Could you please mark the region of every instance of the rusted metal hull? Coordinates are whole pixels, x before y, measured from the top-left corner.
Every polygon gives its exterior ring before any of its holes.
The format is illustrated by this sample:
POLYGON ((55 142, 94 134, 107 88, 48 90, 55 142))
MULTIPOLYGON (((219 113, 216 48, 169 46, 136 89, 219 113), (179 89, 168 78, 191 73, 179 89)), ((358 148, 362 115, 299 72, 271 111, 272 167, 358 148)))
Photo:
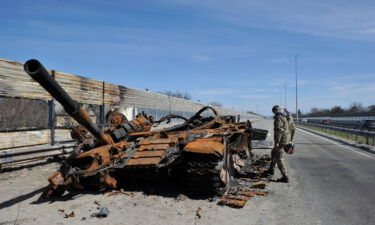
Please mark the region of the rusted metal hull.
POLYGON ((205 184, 206 186, 215 185, 219 185, 223 187, 227 181, 220 178, 220 173, 226 168, 216 168, 223 160, 226 152, 231 152, 231 154, 238 154, 248 150, 251 145, 249 135, 245 129, 238 129, 234 123, 233 126, 221 127, 214 129, 196 129, 181 131, 172 131, 168 133, 160 132, 145 132, 140 136, 136 136, 135 140, 132 139, 114 144, 101 146, 77 155, 66 162, 58 174, 54 174, 49 179, 50 185, 48 191, 45 192, 45 196, 62 194, 62 190, 70 188, 81 189, 91 185, 109 188, 116 188, 116 180, 118 169, 134 169, 138 168, 161 169, 166 168, 171 169, 178 164, 186 167, 183 175, 190 175, 194 177, 190 181, 205 179, 209 176, 215 176, 216 181, 211 184, 205 184), (199 155, 203 155, 212 156, 212 158, 207 157, 202 161, 199 155), (205 164, 207 168, 196 166, 205 164), (208 172, 208 170, 216 170, 215 173, 208 172), (193 163, 197 159, 200 163, 193 163), (90 183, 85 181, 90 179, 90 183))

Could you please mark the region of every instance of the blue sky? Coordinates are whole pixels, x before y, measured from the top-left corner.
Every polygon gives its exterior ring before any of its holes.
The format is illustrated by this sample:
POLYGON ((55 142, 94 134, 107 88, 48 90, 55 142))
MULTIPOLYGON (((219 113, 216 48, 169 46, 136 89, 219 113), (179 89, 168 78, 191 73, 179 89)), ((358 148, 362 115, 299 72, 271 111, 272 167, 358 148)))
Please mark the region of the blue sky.
POLYGON ((311 107, 325 108, 340 105, 345 107, 355 101, 368 105, 375 103, 375 1, 324 1, 320 0, 310 1, 289 0, 279 1, 257 1, 233 0, 229 1, 207 0, 193 0, 127 1, 115 0, 27 1, 1 1, 0 16, 0 57, 22 62, 30 58, 38 59, 51 69, 84 76, 139 89, 149 89, 153 91, 176 90, 189 92, 195 100, 205 102, 218 101, 228 108, 255 111, 258 104, 260 113, 269 115, 273 104, 284 104, 284 85, 287 84, 287 108, 295 111, 294 54, 299 54, 298 69, 300 84, 299 106, 302 111, 309 111, 311 107))

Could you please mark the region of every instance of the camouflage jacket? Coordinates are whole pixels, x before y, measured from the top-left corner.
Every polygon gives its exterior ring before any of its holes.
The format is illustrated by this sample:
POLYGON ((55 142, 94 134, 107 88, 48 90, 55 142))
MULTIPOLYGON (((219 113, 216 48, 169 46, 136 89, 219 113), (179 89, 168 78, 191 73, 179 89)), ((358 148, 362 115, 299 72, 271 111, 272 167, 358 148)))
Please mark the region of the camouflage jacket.
POLYGON ((288 123, 288 142, 292 142, 294 139, 295 129, 294 122, 292 117, 290 117, 287 119, 288 123))
POLYGON ((274 143, 277 144, 284 145, 288 144, 288 123, 286 117, 281 113, 276 113, 274 119, 274 143))

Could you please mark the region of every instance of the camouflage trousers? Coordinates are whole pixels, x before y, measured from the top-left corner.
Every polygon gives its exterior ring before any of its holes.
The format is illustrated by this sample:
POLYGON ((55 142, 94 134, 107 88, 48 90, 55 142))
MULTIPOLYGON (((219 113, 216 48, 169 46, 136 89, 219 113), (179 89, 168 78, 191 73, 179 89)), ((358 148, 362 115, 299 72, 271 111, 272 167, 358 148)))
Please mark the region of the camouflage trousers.
POLYGON ((280 146, 276 148, 274 148, 272 149, 271 154, 271 168, 273 169, 275 167, 276 163, 280 171, 283 176, 285 175, 286 177, 287 173, 284 161, 284 146, 280 146))

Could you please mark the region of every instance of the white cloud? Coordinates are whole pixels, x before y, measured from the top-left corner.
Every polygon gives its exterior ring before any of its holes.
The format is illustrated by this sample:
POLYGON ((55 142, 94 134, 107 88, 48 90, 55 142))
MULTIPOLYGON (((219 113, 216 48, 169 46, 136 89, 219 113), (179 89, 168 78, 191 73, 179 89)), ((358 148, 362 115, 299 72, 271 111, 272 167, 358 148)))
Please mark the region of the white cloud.
MULTIPOLYGON (((273 81, 266 84, 266 85, 271 87, 275 87, 279 86, 281 89, 281 87, 283 88, 286 84, 288 89, 288 87, 295 87, 295 78, 293 77, 289 78, 291 79, 286 79, 280 78, 276 79, 273 81)), ((309 80, 304 80, 300 79, 302 80, 298 80, 298 86, 302 86, 311 83, 309 80)))
POLYGON ((247 91, 252 92, 265 92, 270 90, 268 89, 262 88, 264 89, 260 88, 248 88, 247 91))
POLYGON ((375 82, 371 81, 373 82, 365 83, 340 83, 330 86, 329 90, 331 95, 333 96, 340 97, 346 97, 350 98, 357 97, 359 101, 360 99, 368 96, 371 95, 371 97, 375 95, 375 82))
POLYGON ((375 28, 372 28, 368 29, 359 31, 359 33, 368 34, 375 34, 375 28))
POLYGON ((375 74, 355 74, 351 75, 342 75, 337 77, 340 77, 340 80, 352 80, 356 81, 354 80, 364 79, 363 82, 367 82, 372 80, 370 79, 375 79, 375 74))
POLYGON ((206 14, 226 22, 249 27, 257 27, 284 30, 315 35, 339 38, 362 39, 375 41, 374 33, 375 31, 375 4, 371 1, 355 1, 345 0, 338 2, 320 0, 310 1, 291 0, 277 1, 258 1, 252 0, 248 1, 238 0, 227 1, 207 0, 206 1, 192 0, 188 1, 184 0, 165 0, 168 2, 187 5, 201 10, 204 8, 206 14))
POLYGON ((196 61, 203 62, 211 61, 213 58, 207 56, 199 55, 189 55, 188 57, 196 61))
POLYGON ((234 89, 227 89, 223 88, 221 89, 211 89, 199 90, 194 93, 199 96, 203 96, 214 95, 212 96, 220 95, 224 95, 233 94, 238 92, 238 90, 234 89))
POLYGON ((270 62, 277 63, 285 63, 290 61, 290 59, 281 57, 279 58, 274 58, 270 59, 270 62))
POLYGON ((283 78, 278 78, 276 79, 275 79, 272 81, 266 84, 268 86, 274 87, 275 86, 283 86, 287 83, 287 79, 283 78))
POLYGON ((243 94, 245 95, 241 95, 240 98, 255 100, 259 100, 268 99, 272 97, 271 95, 267 95, 255 94, 243 94))

